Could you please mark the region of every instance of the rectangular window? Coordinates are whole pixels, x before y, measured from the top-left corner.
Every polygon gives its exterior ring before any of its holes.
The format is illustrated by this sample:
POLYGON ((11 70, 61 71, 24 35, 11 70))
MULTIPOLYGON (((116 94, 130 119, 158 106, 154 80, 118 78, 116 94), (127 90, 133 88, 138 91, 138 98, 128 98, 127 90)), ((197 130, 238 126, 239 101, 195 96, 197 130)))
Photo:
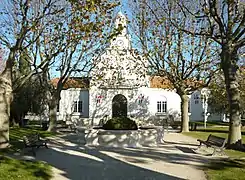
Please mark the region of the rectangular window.
POLYGON ((157 112, 160 113, 166 113, 167 111, 167 102, 165 101, 157 101, 157 112))
POLYGON ((82 101, 78 101, 78 112, 82 112, 82 101))
POLYGON ((166 113, 167 111, 167 103, 168 102, 164 101, 162 103, 162 112, 166 113))
POLYGON ((161 111, 161 102, 159 100, 157 103, 157 112, 160 113, 161 111))
POLYGON ((191 104, 189 99, 188 104, 188 113, 192 112, 191 111, 191 107, 190 106, 191 104))
POLYGON ((82 112, 82 101, 74 101, 73 113, 74 112, 82 112))

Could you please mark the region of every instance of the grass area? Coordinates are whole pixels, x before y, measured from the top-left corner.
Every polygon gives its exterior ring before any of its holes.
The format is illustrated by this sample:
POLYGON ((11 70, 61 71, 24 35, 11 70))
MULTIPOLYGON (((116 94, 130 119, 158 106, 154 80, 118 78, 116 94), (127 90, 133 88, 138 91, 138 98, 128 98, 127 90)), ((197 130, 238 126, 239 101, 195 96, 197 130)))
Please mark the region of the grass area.
POLYGON ((58 133, 43 131, 41 128, 37 127, 27 127, 23 128, 17 127, 10 127, 9 137, 10 139, 10 148, 5 151, 9 151, 8 152, 18 151, 24 147, 24 145, 22 141, 23 137, 23 136, 27 136, 34 133, 39 133, 42 138, 53 136, 57 134, 58 133))
POLYGON ((14 159, 12 158, 5 157, 4 155, 9 154, 22 150, 24 147, 23 141, 22 143, 23 136, 27 136, 34 133, 39 133, 42 138, 53 136, 57 134, 55 133, 49 132, 41 130, 41 128, 35 127, 27 127, 23 128, 17 127, 11 127, 9 137, 10 135, 10 148, 3 150, 5 151, 1 151, 2 157, 0 154, 0 180, 6 180, 4 179, 13 180, 47 180, 51 178, 52 171, 51 170, 51 166, 45 163, 36 161, 34 162, 27 161, 14 159))
MULTIPOLYGON (((210 126, 205 129, 201 128, 197 129, 197 131, 192 131, 184 134, 191 136, 197 139, 207 140, 206 139, 208 138, 209 134, 212 134, 217 136, 227 138, 228 140, 228 132, 229 128, 228 126, 218 127, 210 126)), ((244 157, 245 159, 245 152, 243 152, 232 150, 225 150, 226 154, 231 157, 234 158, 239 158, 244 157)), ((242 129, 242 142, 245 142, 245 129, 242 129)))
POLYGON ((1 156, 0 159, 0 180, 46 180, 51 179, 52 175, 51 167, 45 163, 39 162, 31 162, 18 160, 1 156))
MULTIPOLYGON (((228 149, 224 151, 229 157, 230 158, 226 159, 211 161, 206 170, 205 170, 207 174, 209 180, 221 180, 219 179, 226 180, 245 180, 245 152, 238 151, 234 150, 228 150, 228 149)), ((205 129, 199 129, 196 131, 192 131, 184 134, 190 136, 191 136, 198 139, 206 140, 210 133, 211 134, 216 135, 216 136, 228 138, 228 131, 229 127, 228 126, 220 127, 210 126, 205 129)), ((245 142, 245 131, 243 128, 242 131, 242 141, 245 142)))
MULTIPOLYGON (((209 126, 219 125, 223 126, 227 126, 230 124, 227 122, 213 121, 209 121, 211 122, 207 122, 206 125, 209 126)), ((190 125, 192 123, 194 123, 204 126, 204 124, 203 120, 201 121, 190 121, 190 125)))
POLYGON ((208 166, 206 172, 207 175, 209 180, 245 180, 245 161, 240 159, 222 159, 224 160, 220 160, 212 161, 208 166))

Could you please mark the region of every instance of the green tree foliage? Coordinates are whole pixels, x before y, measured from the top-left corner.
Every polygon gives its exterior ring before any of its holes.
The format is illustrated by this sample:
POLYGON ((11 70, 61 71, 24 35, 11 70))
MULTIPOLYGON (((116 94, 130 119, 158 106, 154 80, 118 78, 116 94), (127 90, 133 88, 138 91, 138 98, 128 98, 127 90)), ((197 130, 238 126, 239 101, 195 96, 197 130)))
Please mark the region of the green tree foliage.
POLYGON ((24 117, 28 112, 33 113, 38 115, 43 113, 45 109, 45 92, 43 88, 41 88, 41 85, 38 78, 34 76, 35 77, 30 78, 19 90, 13 93, 13 100, 11 104, 10 117, 10 124, 12 125, 17 123, 21 123, 24 117))
MULTIPOLYGON (((37 113, 42 113, 44 109, 43 106, 44 96, 45 96, 43 87, 41 89, 41 85, 37 75, 33 75, 33 76, 29 78, 29 80, 25 82, 20 86, 14 86, 18 88, 13 89, 13 100, 11 104, 10 115, 10 121, 11 125, 18 123, 21 123, 24 117, 28 112, 37 113)), ((22 83, 23 78, 28 76, 31 72, 31 57, 29 56, 30 52, 28 52, 26 48, 20 55, 17 59, 13 67, 13 76, 12 80, 14 85, 22 83)))
MULTIPOLYGON (((227 94, 226 87, 223 74, 221 74, 221 72, 215 76, 210 84, 209 88, 211 91, 211 93, 208 101, 211 112, 216 113, 222 113, 229 114, 229 104, 227 100, 227 94)), ((238 79, 240 94, 240 99, 239 99, 241 107, 241 112, 242 118, 245 114, 245 73, 244 68, 240 68, 238 79)))

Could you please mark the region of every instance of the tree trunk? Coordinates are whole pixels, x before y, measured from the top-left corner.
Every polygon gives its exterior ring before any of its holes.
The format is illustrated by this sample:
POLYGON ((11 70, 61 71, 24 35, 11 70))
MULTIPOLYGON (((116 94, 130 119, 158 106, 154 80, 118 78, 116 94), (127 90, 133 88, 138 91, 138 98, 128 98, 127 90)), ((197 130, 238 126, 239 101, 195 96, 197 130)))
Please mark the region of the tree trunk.
POLYGON ((5 148, 9 145, 9 125, 10 109, 12 98, 12 61, 9 59, 13 58, 13 53, 10 53, 9 58, 7 61, 5 69, 0 76, 0 149, 5 148))
POLYGON ((48 131, 56 132, 54 131, 56 131, 57 117, 56 118, 57 110, 57 101, 55 97, 51 97, 51 100, 49 102, 49 126, 48 131))
POLYGON ((189 132, 189 123, 188 108, 188 103, 189 99, 187 95, 185 94, 180 95, 181 97, 181 124, 182 122, 181 127, 181 132, 189 132))
POLYGON ((10 127, 19 125, 19 123, 16 117, 16 115, 13 111, 12 106, 10 108, 10 112, 9 123, 10 127))
POLYGON ((55 91, 55 93, 50 93, 51 95, 49 103, 49 126, 48 131, 52 131, 54 132, 56 131, 57 123, 57 105, 60 99, 61 88, 57 87, 57 89, 53 91, 55 91))
MULTIPOLYGON (((8 87, 3 88, 2 85, 3 83, 0 79, 0 149, 5 148, 9 145, 9 123, 10 109, 10 105, 12 97, 11 89, 12 88, 8 87)), ((1 80, 1 76, 0 78, 1 80)))
POLYGON ((223 72, 225 77, 226 89, 228 97, 229 109, 230 116, 229 121, 229 129, 228 142, 228 146, 231 148, 241 148, 242 146, 241 131, 241 126, 240 105, 240 98, 239 85, 237 81, 237 77, 238 73, 237 68, 238 70, 237 63, 237 52, 236 50, 230 51, 230 49, 225 47, 223 47, 221 55, 222 65, 223 72))

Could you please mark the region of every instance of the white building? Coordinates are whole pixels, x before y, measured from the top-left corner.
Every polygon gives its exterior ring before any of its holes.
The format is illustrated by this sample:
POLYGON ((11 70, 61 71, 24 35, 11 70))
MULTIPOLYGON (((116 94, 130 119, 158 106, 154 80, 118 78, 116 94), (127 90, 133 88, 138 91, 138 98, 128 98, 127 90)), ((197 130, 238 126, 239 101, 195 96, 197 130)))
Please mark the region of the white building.
MULTIPOLYGON (((92 71, 90 77, 89 88, 70 88, 62 91, 59 105, 58 120, 73 120, 82 121, 83 124, 88 124, 97 125, 102 118, 109 118, 119 116, 125 116, 156 124, 158 124, 158 119, 159 115, 169 115, 180 116, 180 105, 181 99, 174 91, 157 88, 152 88, 150 83, 151 79, 147 74, 148 64, 146 60, 141 56, 131 46, 130 36, 127 31, 126 17, 121 13, 119 12, 115 21, 115 27, 123 26, 122 33, 116 37, 111 41, 110 45, 96 62, 96 66, 92 71)), ((199 92, 194 92, 190 100, 190 120, 203 120, 201 101, 200 103, 196 101, 196 97, 199 92)))
MULTIPOLYGON (((190 97, 189 104, 190 112, 191 112, 189 117, 190 121, 200 121, 204 120, 204 109, 205 109, 203 105, 205 104, 205 103, 200 91, 196 91, 192 93, 190 97)), ((221 113, 213 114, 215 113, 210 113, 210 108, 207 107, 207 112, 208 116, 207 117, 207 121, 224 121, 224 122, 228 121, 225 115, 221 113)))

